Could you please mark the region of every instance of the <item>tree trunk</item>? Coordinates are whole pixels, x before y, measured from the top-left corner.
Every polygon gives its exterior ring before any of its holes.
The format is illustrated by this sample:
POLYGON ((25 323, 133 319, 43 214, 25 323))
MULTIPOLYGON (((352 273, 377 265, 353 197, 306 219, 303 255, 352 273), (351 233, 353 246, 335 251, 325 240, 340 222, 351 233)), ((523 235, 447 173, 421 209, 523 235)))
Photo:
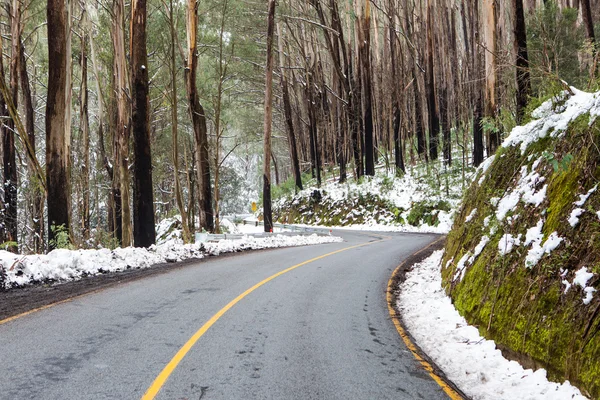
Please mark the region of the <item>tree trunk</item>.
POLYGON ((88 36, 86 31, 81 36, 81 75, 80 98, 80 119, 83 147, 83 153, 82 157, 83 163, 81 167, 83 200, 81 207, 81 221, 82 237, 85 242, 89 238, 90 232, 90 189, 89 168, 90 158, 89 154, 90 142, 90 137, 89 133, 90 129, 88 107, 88 67, 87 44, 88 36))
POLYGON ((290 149, 290 153, 295 181, 296 190, 303 190, 297 148, 296 140, 293 122, 293 118, 286 72, 284 64, 284 54, 282 34, 279 23, 277 24, 280 70, 280 83, 282 90, 282 98, 284 110, 284 115, 288 136, 288 141, 290 149))
POLYGON ((148 247, 156 243, 153 187, 152 182, 152 162, 149 123, 149 83, 148 78, 146 42, 147 9, 146 0, 133 0, 131 5, 132 13, 130 26, 131 38, 130 50, 131 54, 132 82, 132 95, 133 101, 132 114, 134 154, 133 223, 134 247, 148 247))
POLYGON ((528 53, 527 46, 526 25, 523 6, 523 0, 514 0, 513 5, 514 19, 515 23, 514 28, 514 49, 516 56, 516 79, 517 83, 516 106, 517 123, 521 123, 523 119, 525 110, 531 90, 528 53))
POLYGON ((363 87, 364 129, 364 135, 365 145, 364 149, 365 155, 365 175, 374 176, 375 172, 374 153, 374 140, 372 94, 372 79, 370 55, 370 1, 366 0, 364 13, 363 17, 360 21, 360 26, 358 30, 360 66, 363 87))
POLYGON ((46 167, 47 189, 48 227, 49 248, 53 249, 56 243, 57 226, 69 230, 69 192, 70 182, 68 178, 68 156, 65 142, 67 138, 65 130, 66 101, 67 65, 67 17, 65 0, 48 0, 47 7, 48 49, 48 80, 46 114, 46 167))
MULTIPOLYGON (((483 8, 485 18, 483 25, 485 47, 485 108, 484 112, 486 117, 494 122, 497 115, 497 102, 498 92, 497 87, 498 83, 497 48, 497 9, 498 5, 496 0, 485 0, 483 8)), ((500 133, 499 129, 493 129, 488 132, 487 143, 487 152, 488 156, 493 155, 500 144, 500 133)))
POLYGON ((265 87, 264 144, 263 163, 264 161, 263 176, 263 205, 264 227, 264 232, 272 232, 273 228, 271 194, 271 171, 270 166, 271 144, 272 114, 272 86, 273 58, 272 53, 274 30, 275 8, 276 4, 276 0, 269 0, 268 12, 267 35, 266 83, 265 87))
POLYGON ((427 99, 428 114, 429 146, 429 154, 431 161, 435 161, 438 157, 439 132, 440 130, 439 113, 437 107, 435 95, 435 87, 436 81, 434 73, 434 50, 433 17, 432 6, 428 0, 427 9, 427 91, 426 95, 427 99))
POLYGON ((188 57, 186 68, 186 86, 188 98, 188 102, 194 131, 198 186, 199 190, 198 196, 200 204, 200 227, 210 232, 214 232, 214 217, 212 207, 212 197, 210 177, 210 169, 207 132, 206 117, 204 109, 199 100, 196 83, 197 65, 198 61, 197 48, 197 42, 198 6, 197 0, 188 0, 187 15, 187 29, 188 57))
POLYGON ((171 38, 171 61, 170 65, 171 71, 171 97, 172 95, 171 110, 172 138, 172 152, 174 171, 174 181, 176 202, 181 216, 182 224, 182 234, 184 243, 190 243, 192 240, 187 212, 183 200, 182 192, 179 177, 179 157, 178 134, 178 114, 177 73, 175 53, 176 38, 173 0, 170 0, 169 17, 169 22, 171 38))
POLYGON ((114 19, 113 32, 114 58, 115 90, 117 106, 115 141, 115 163, 114 178, 117 183, 114 187, 119 189, 120 199, 121 227, 121 247, 129 247, 132 243, 132 233, 130 199, 129 150, 130 126, 130 120, 128 96, 130 94, 126 63, 124 27, 124 5, 123 0, 113 0, 113 15, 114 19))

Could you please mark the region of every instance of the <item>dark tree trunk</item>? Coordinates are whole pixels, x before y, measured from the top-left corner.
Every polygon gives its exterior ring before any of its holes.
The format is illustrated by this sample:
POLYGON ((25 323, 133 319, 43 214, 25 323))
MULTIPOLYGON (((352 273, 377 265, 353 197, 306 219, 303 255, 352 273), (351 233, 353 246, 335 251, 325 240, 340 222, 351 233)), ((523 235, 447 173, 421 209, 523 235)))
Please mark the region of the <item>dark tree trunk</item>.
POLYGON ((429 154, 431 161, 435 161, 438 157, 438 147, 440 126, 439 117, 435 96, 434 54, 433 22, 433 13, 431 9, 432 5, 428 3, 427 16, 427 92, 426 92, 428 112, 429 150, 429 154))
POLYGON ((90 140, 89 131, 90 133, 88 106, 88 70, 87 43, 88 37, 86 32, 81 37, 81 76, 80 99, 80 119, 83 147, 83 165, 81 166, 83 201, 81 207, 81 220, 82 236, 84 241, 89 239, 90 229, 90 196, 89 173, 89 165, 90 161, 89 152, 90 140))
MULTIPOLYGON (((4 198, 0 198, 0 243, 6 242, 6 212, 4 204, 4 198)), ((8 120, 9 114, 6 102, 3 92, 0 92, 0 121, 8 120)), ((3 87, 6 87, 5 75, 4 71, 3 58, 2 54, 3 50, 3 40, 0 34, 0 80, 3 87)), ((7 131, 8 129, 4 122, 0 122, 0 137, 3 143, 7 135, 7 131)), ((7 170, 3 160, 3 173, 6 177, 7 170)), ((4 160, 7 155, 3 147, 2 159, 4 160)), ((7 182, 3 181, 4 185, 7 182)))
POLYGON ((451 132, 449 115, 448 106, 448 97, 447 90, 445 87, 441 90, 440 101, 440 107, 441 123, 443 135, 443 145, 444 165, 451 165, 452 161, 451 146, 451 132))
POLYGON ((515 25, 514 32, 514 48, 516 55, 516 79, 517 83, 516 106, 517 123, 521 123, 523 119, 524 113, 531 90, 529 63, 527 46, 526 25, 523 4, 523 0, 514 0, 513 7, 515 25))
MULTIPOLYGON (((33 228, 33 248, 36 253, 41 253, 43 250, 44 228, 43 220, 44 198, 44 194, 43 183, 39 181, 34 162, 28 158, 28 166, 31 182, 30 182, 32 194, 31 213, 31 220, 33 228)), ((25 114, 25 127, 29 142, 34 153, 36 140, 35 135, 35 118, 33 100, 28 73, 24 48, 21 41, 20 48, 20 77, 25 114)))
POLYGON ((67 17, 65 0, 48 0, 47 7, 48 49, 48 79, 46 117, 46 167, 47 189, 48 227, 49 246, 51 250, 55 246, 56 234, 55 227, 63 226, 65 229, 69 229, 69 203, 70 183, 68 177, 68 154, 66 154, 65 137, 65 129, 67 64, 67 17))
POLYGON ((272 114, 272 86, 273 60, 272 49, 273 45, 275 12, 276 0, 269 0, 268 7, 267 40, 266 76, 265 95, 265 102, 264 107, 265 111, 264 120, 264 154, 263 159, 264 163, 263 176, 263 205, 264 227, 264 232, 273 232, 273 227, 271 193, 271 171, 270 166, 271 144, 272 114))
POLYGON ((149 123, 149 88, 147 64, 146 37, 146 22, 147 12, 146 0, 133 0, 132 5, 131 30, 131 44, 130 49, 131 53, 133 112, 132 116, 134 152, 133 224, 134 247, 148 247, 156 242, 152 178, 152 162, 149 123))
POLYGON ((188 102, 194 131, 195 143, 195 153, 197 168, 197 178, 199 191, 198 196, 200 207, 200 227, 210 232, 214 232, 214 215, 212 205, 212 198, 207 128, 205 111, 199 100, 197 89, 196 80, 198 59, 197 48, 197 36, 198 14, 197 0, 188 0, 187 15, 188 47, 188 57, 186 69, 186 86, 188 98, 188 102))
POLYGON ((365 175, 374 176, 375 172, 374 153, 374 137, 372 95, 372 84, 370 54, 370 4, 368 0, 366 2, 365 14, 360 22, 359 33, 359 49, 360 67, 362 84, 364 115, 363 119, 364 125, 364 142, 365 164, 365 175))
POLYGON ((583 22, 585 26, 586 32, 587 37, 592 47, 592 52, 594 59, 593 68, 596 68, 592 72, 592 76, 597 76, 600 71, 600 63, 597 58, 598 50, 598 46, 596 42, 594 30, 594 24, 591 5, 589 0, 581 0, 582 14, 583 18, 583 22))
POLYGON ((301 190, 303 189, 301 177, 296 140, 293 122, 293 118, 286 72, 285 71, 284 62, 283 39, 278 25, 279 56, 280 62, 280 82, 282 91, 282 95, 284 114, 288 136, 288 141, 290 149, 290 154, 295 182, 296 190, 301 190))
POLYGON ((417 152, 419 156, 425 155, 425 159, 427 159, 426 143, 425 134, 423 128, 423 115, 421 97, 419 91, 418 78, 415 71, 417 67, 416 68, 416 64, 413 71, 414 99, 415 125, 415 134, 417 138, 417 152))

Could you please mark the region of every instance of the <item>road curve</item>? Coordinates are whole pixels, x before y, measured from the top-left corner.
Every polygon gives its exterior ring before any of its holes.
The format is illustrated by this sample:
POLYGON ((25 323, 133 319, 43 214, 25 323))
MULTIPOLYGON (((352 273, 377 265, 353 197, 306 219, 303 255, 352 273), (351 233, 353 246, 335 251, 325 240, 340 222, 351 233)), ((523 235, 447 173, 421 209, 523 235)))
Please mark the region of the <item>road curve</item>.
POLYGON ((0 399, 139 399, 154 386, 159 399, 447 399, 446 395, 415 360, 400 338, 389 315, 385 295, 390 274, 402 260, 435 240, 433 235, 389 234, 381 241, 381 235, 340 231, 344 243, 243 253, 234 256, 213 258, 164 274, 126 283, 61 304, 0 325, 0 399), (175 355, 211 318, 213 322, 159 386, 153 383, 175 355), (306 263, 267 282, 242 298, 217 319, 212 318, 229 303, 248 289, 277 273, 317 257, 360 244, 368 245, 355 247, 306 263))

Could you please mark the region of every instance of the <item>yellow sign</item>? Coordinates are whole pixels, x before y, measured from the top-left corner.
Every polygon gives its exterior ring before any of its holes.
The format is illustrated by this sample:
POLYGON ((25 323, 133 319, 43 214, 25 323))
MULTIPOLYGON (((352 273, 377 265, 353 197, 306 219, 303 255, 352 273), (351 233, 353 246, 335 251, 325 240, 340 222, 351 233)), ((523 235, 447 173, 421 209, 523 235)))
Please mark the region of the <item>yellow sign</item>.
POLYGON ((252 211, 255 212, 256 212, 257 208, 257 206, 256 202, 252 202, 251 207, 252 211))

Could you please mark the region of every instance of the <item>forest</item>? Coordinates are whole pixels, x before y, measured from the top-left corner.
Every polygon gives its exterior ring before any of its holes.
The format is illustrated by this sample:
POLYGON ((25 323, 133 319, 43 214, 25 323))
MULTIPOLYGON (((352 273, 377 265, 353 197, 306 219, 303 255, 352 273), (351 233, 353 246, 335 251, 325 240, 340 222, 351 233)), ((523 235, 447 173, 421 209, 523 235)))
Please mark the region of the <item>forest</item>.
POLYGON ((598 36, 600 32, 600 0, 314 0, 302 1, 202 0, 94 0, 4 0, 0 8, 0 128, 3 185, 0 189, 0 241, 3 249, 23 254, 42 253, 56 248, 147 247, 156 242, 155 223, 169 216, 180 215, 184 242, 191 242, 194 231, 218 232, 222 214, 248 211, 254 188, 261 189, 266 232, 272 227, 271 187, 290 180, 300 190, 308 179, 347 181, 375 174, 376 165, 402 174, 409 166, 424 162, 433 168, 476 167, 497 150, 506 134, 516 125, 527 122, 533 108, 572 86, 589 91, 599 90, 598 36))

